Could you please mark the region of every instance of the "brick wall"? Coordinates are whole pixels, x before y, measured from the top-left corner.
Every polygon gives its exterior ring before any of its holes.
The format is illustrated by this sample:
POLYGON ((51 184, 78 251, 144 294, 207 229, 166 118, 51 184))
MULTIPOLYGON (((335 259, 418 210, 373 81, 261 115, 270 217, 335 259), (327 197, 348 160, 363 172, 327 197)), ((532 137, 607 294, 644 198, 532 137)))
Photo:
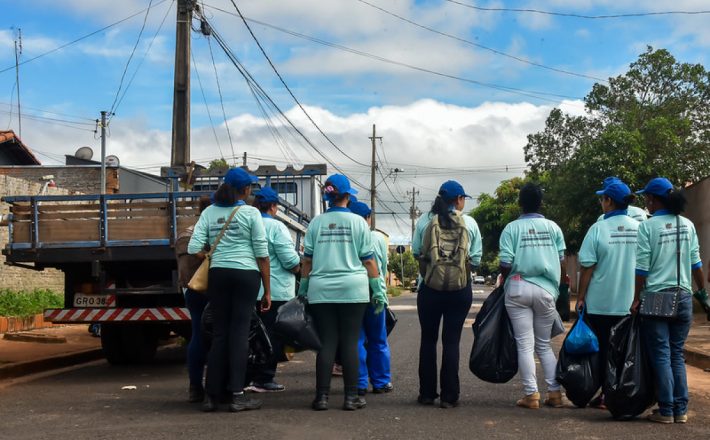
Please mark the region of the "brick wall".
MULTIPOLYGON (((51 175, 57 187, 68 191, 89 194, 100 194, 100 167, 96 166, 0 166, 0 175, 8 176, 33 182, 42 183, 42 177, 51 175)), ((106 193, 117 193, 119 189, 118 168, 106 168, 106 193)), ((39 190, 30 194, 37 194, 39 190)), ((17 195, 28 195, 26 193, 17 195)))
MULTIPOLYGON (((59 293, 63 292, 64 286, 64 277, 63 272, 53 269, 46 269, 42 271, 36 271, 5 265, 5 256, 0 254, 0 289, 26 290, 43 289, 50 289, 59 293)), ((15 178, 0 174, 0 196, 36 195, 41 191, 43 184, 15 178)), ((4 248, 8 240, 8 228, 0 225, 0 248, 4 248)), ((65 195, 71 192, 60 188, 47 188, 47 195, 65 195)), ((9 205, 5 203, 0 203, 0 214, 9 214, 9 205)))

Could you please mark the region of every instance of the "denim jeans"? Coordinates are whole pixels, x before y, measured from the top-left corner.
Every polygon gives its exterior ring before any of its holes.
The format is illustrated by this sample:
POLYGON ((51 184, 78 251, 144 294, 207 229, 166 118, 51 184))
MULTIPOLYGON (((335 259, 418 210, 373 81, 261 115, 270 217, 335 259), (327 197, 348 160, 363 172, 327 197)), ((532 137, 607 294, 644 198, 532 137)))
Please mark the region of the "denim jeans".
POLYGON ((505 304, 514 332, 517 345, 519 372, 526 396, 538 392, 534 354, 536 353, 541 363, 548 391, 559 391, 560 387, 555 378, 557 361, 551 346, 551 330, 557 316, 554 297, 539 286, 521 279, 512 279, 507 282, 505 304))
POLYGON ((692 302, 690 293, 682 292, 679 300, 677 317, 673 319, 644 317, 642 324, 643 335, 654 371, 660 413, 665 416, 682 415, 687 414, 688 396, 688 390, 684 356, 684 345, 687 338, 692 320, 692 302))
POLYGON ((189 289, 185 289, 185 302, 190 314, 192 333, 187 349, 187 361, 190 384, 196 386, 203 387, 203 382, 204 368, 206 363, 207 351, 205 345, 201 327, 202 314, 208 302, 207 296, 203 293, 198 293, 189 289))

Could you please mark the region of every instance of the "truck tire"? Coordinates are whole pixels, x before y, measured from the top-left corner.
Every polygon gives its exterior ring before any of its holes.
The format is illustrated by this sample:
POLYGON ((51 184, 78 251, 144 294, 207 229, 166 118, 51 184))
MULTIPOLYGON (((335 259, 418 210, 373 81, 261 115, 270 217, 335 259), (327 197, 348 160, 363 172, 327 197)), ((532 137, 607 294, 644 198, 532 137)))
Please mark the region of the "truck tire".
POLYGON ((154 357, 157 350, 158 342, 158 333, 154 327, 150 325, 132 324, 103 324, 101 335, 102 349, 108 362, 114 365, 124 365, 144 363, 150 362, 154 357))

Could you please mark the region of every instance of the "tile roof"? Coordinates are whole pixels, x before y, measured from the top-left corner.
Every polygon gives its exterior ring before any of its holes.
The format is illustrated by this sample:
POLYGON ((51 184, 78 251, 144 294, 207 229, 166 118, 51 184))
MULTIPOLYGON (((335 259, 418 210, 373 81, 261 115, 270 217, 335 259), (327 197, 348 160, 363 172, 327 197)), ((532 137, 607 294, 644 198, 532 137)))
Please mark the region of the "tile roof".
POLYGON ((4 150, 8 150, 17 162, 17 165, 41 165, 41 163, 32 152, 20 139, 12 130, 0 130, 0 149, 4 150))

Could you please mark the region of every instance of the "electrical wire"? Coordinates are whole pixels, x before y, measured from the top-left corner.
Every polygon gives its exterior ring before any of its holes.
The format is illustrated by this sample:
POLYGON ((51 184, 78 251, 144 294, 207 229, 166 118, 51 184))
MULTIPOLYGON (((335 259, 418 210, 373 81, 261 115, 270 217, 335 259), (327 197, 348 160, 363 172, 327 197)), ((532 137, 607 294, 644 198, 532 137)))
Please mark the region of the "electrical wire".
POLYGON ((192 51, 189 52, 191 56, 194 69, 197 79, 206 110, 208 118, 215 140, 217 146, 220 154, 220 158, 224 160, 224 155, 222 151, 221 147, 213 120, 206 97, 200 75, 198 67, 192 51))
MULTIPOLYGON (((26 110, 35 110, 44 113, 51 114, 64 117, 87 121, 93 121, 96 119, 83 116, 78 116, 64 113, 60 113, 44 109, 23 105, 22 108, 26 110)), ((0 105, 5 105, 10 107, 14 107, 14 102, 9 103, 1 102, 0 101, 0 105)), ((14 97, 11 93, 11 101, 14 101, 14 97)))
POLYGON ((10 97, 11 95, 11 101, 9 105, 10 110, 7 129, 9 130, 12 123, 13 112, 14 106, 14 95, 17 84, 17 80, 15 78, 15 80, 12 87, 10 97))
POLYGON ((209 36, 207 36, 207 40, 209 49, 210 56, 212 63, 217 87, 224 121, 225 127, 228 137, 233 157, 235 152, 230 130, 226 114, 222 92, 217 69, 212 49, 211 40, 209 36))
POLYGON ((493 12, 531 13, 545 15, 586 19, 610 19, 653 16, 676 15, 693 15, 710 14, 710 10, 692 11, 666 11, 654 12, 632 13, 613 14, 601 15, 589 15, 549 11, 534 9, 510 8, 501 8, 481 7, 455 0, 445 0, 445 1, 478 11, 493 12))
POLYGON ((493 53, 497 55, 512 59, 522 63, 563 74, 604 82, 609 82, 606 79, 553 67, 531 61, 527 59, 503 52, 499 50, 435 29, 421 24, 371 3, 365 0, 357 0, 357 1, 412 25, 439 35, 470 45, 493 53))

